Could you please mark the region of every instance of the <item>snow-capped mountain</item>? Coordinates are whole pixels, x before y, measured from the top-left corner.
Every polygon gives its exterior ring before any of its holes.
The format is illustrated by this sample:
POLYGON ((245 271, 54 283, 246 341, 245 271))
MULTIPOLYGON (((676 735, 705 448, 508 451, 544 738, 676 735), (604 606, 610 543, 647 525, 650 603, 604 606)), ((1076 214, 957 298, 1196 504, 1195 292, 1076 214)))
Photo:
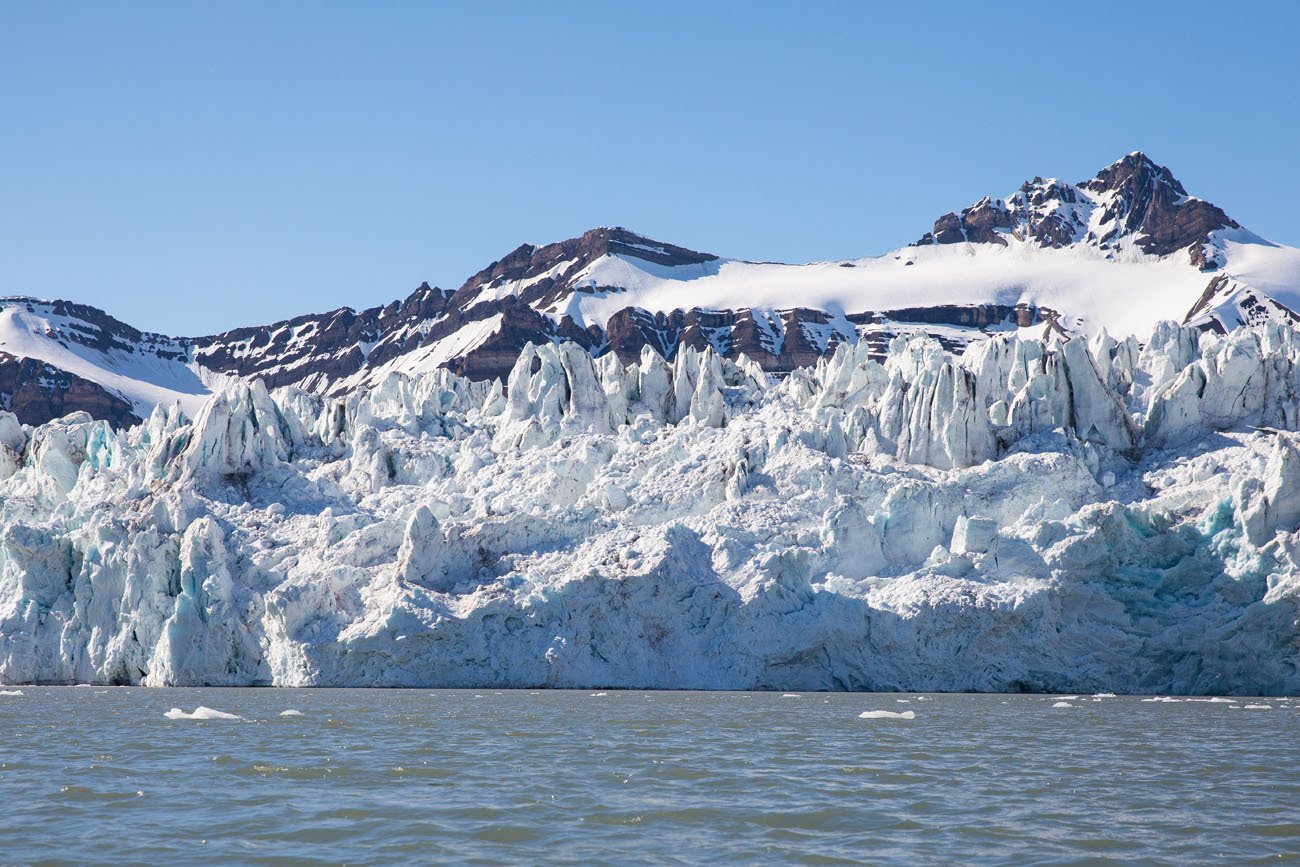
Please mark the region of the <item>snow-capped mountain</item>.
POLYGON ((1300 250, 1270 243, 1239 225, 1219 207, 1189 195, 1169 170, 1134 152, 1079 184, 1035 177, 1006 198, 989 198, 943 217, 915 244, 880 256, 800 265, 747 262, 689 250, 617 228, 597 228, 577 238, 538 247, 523 245, 476 274, 455 292, 422 285, 405 300, 360 311, 344 309, 199 338, 171 338, 140 332, 91 307, 23 298, 0 299, 0 400, 26 423, 38 423, 78 409, 120 423, 145 417, 155 404, 178 401, 192 413, 216 384, 233 375, 335 396, 374 384, 391 372, 416 373, 444 368, 473 379, 504 379, 526 345, 572 341, 593 353, 633 362, 647 346, 668 360, 683 348, 711 349, 730 360, 745 356, 768 372, 784 373, 813 363, 842 344, 864 343, 881 359, 891 337, 927 333, 952 351, 1001 331, 1064 335, 1101 332, 1145 338, 1162 319, 1223 331, 1247 324, 1294 320, 1300 307, 1300 250))
POLYGON ((122 426, 148 416, 154 406, 179 402, 187 414, 197 412, 209 395, 212 378, 189 362, 190 348, 184 340, 139 331, 93 307, 62 301, 50 302, 11 297, 0 299, 0 407, 12 411, 26 423, 36 423, 80 410, 122 426))

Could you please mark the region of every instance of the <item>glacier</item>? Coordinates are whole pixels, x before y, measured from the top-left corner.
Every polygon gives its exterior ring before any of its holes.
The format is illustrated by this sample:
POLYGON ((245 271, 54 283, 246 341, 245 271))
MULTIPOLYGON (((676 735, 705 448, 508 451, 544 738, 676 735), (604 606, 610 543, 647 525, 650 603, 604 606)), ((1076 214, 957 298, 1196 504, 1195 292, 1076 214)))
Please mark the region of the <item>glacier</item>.
POLYGON ((143 424, 121 431, 79 413, 33 428, 0 411, 0 683, 1094 692, 1209 694, 1297 694, 1300 681, 1300 331, 1278 322, 1221 334, 1162 322, 1148 338, 994 336, 951 356, 931 337, 894 338, 883 364, 860 341, 778 381, 751 362, 684 347, 668 362, 647 348, 633 365, 562 342, 526 348, 505 384, 465 380, 445 371, 387 374, 371 388, 334 398, 240 379, 224 383, 191 417, 181 405, 159 406, 143 424))

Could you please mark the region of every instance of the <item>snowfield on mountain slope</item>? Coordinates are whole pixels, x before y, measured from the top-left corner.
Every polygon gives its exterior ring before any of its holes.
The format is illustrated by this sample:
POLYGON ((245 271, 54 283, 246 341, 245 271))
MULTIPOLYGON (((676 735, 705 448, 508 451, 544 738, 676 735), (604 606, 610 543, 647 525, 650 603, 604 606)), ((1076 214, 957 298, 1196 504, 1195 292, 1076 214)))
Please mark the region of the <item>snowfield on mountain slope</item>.
MULTIPOLYGON (((1012 239, 1006 247, 989 244, 965 244, 904 248, 882 256, 838 262, 791 265, 720 260, 699 265, 665 267, 619 255, 603 257, 577 276, 578 285, 590 289, 570 297, 553 315, 570 314, 582 328, 594 324, 604 327, 612 314, 631 305, 655 312, 698 307, 714 309, 806 307, 840 313, 987 303, 1013 306, 1020 303, 1045 307, 1064 314, 1065 323, 1080 333, 1095 333, 1104 328, 1115 336, 1147 335, 1157 322, 1189 313, 1212 277, 1191 265, 1185 256, 1153 257, 1131 250, 1119 254, 1081 245, 1052 250, 1012 239), (595 292, 591 288, 615 286, 619 291, 595 292)), ((1232 243, 1227 270, 1295 309, 1300 308, 1300 251, 1285 247, 1232 243)))
POLYGON ((84 327, 74 318, 55 314, 48 310, 47 302, 33 302, 28 299, 0 299, 0 351, 16 356, 40 360, 102 386, 130 403, 139 417, 144 418, 157 406, 179 402, 189 413, 197 413, 211 394, 199 371, 182 361, 168 359, 146 352, 102 351, 60 337, 67 330, 84 327), (34 307, 34 311, 25 310, 27 303, 34 307))
POLYGON ((505 389, 448 375, 391 376, 373 390, 337 400, 239 382, 217 395, 191 420, 172 409, 125 433, 76 417, 29 429, 0 413, 0 681, 97 683, 962 690, 1271 694, 1300 692, 1300 459, 1300 333, 1277 325, 1219 336, 1164 324, 1144 344, 1101 338, 1050 344, 999 336, 952 360, 932 339, 896 340, 884 365, 853 346, 774 385, 755 366, 685 349, 671 365, 648 351, 629 368, 569 344, 526 349, 505 389))
POLYGON ((1295 311, 1300 311, 1300 249, 1263 242, 1249 233, 1226 230, 1217 233, 1225 250, 1228 266, 1225 270, 1241 280, 1265 293, 1295 311))

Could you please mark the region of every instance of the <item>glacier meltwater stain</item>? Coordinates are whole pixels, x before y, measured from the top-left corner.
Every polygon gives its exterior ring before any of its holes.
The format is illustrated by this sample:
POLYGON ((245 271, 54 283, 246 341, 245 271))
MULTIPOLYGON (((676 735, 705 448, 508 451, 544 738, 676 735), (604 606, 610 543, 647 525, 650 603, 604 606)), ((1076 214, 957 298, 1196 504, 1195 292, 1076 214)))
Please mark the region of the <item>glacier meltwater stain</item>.
POLYGON ((1294 745, 1300 742, 1300 698, 1150 698, 1079 695, 799 694, 586 691, 316 690, 73 688, 28 687, 0 698, 0 861, 276 863, 304 860, 356 864, 400 861, 655 862, 933 862, 954 857, 985 863, 1063 863, 1106 857, 1172 864, 1218 859, 1232 864, 1300 856, 1294 745))

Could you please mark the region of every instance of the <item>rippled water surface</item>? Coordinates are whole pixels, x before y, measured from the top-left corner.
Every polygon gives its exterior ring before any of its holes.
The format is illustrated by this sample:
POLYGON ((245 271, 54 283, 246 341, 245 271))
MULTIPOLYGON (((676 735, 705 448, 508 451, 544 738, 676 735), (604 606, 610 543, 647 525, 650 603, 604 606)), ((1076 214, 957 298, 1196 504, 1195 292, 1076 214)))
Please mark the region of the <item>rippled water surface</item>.
POLYGON ((1025 696, 584 692, 63 688, 23 687, 21 695, 0 695, 0 863, 168 861, 374 863, 395 861, 592 862, 1083 862, 1106 859, 1235 863, 1300 859, 1300 700, 1159 701, 1025 696), (238 720, 167 719, 172 706, 191 712, 199 704, 242 717, 238 720), (861 712, 883 710, 916 716, 859 718, 861 712))

